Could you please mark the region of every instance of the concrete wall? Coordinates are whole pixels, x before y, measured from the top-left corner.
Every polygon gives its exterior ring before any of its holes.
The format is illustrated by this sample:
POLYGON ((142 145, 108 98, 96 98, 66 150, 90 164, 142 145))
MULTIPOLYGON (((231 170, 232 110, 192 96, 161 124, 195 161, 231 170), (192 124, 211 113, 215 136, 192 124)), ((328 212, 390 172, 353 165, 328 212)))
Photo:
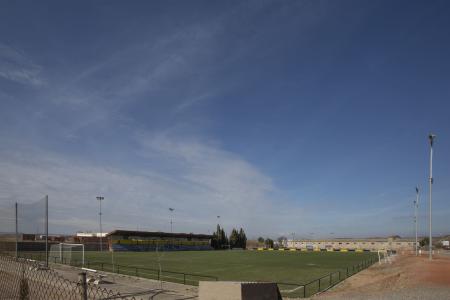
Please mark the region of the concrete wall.
POLYGON ((277 286, 275 283, 242 282, 234 282, 220 281, 216 282, 204 281, 200 281, 199 286, 199 300, 282 300, 277 286))

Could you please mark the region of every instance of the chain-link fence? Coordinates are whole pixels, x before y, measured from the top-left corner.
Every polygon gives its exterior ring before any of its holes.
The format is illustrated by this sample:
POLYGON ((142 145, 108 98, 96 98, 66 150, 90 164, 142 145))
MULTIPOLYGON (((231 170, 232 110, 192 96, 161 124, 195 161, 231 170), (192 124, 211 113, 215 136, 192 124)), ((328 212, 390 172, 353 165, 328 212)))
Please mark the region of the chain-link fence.
POLYGON ((30 300, 28 299, 48 300, 67 299, 65 300, 110 299, 127 299, 134 300, 135 298, 131 296, 127 297, 123 296, 116 292, 111 291, 92 284, 88 284, 86 280, 86 273, 80 273, 78 281, 71 281, 63 277, 55 271, 44 267, 42 263, 21 258, 17 259, 10 256, 0 255, 0 299, 11 299, 30 300))

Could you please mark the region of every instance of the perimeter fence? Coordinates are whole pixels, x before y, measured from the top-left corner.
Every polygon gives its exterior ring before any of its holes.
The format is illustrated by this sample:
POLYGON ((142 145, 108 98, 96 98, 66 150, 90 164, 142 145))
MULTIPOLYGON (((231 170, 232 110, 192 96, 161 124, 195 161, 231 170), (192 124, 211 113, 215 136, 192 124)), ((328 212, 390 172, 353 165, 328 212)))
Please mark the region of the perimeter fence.
POLYGON ((56 300, 63 299, 67 300, 108 299, 125 299, 134 300, 134 296, 124 296, 119 293, 87 283, 86 278, 86 273, 80 273, 78 280, 70 280, 63 277, 55 271, 47 268, 40 262, 30 260, 22 258, 16 258, 9 256, 0 255, 0 299, 19 299, 56 300))
POLYGON ((286 297, 305 298, 327 290, 331 288, 340 282, 365 269, 369 267, 379 260, 371 257, 370 259, 362 261, 361 263, 327 274, 317 279, 315 279, 305 284, 292 283, 280 282, 276 282, 279 288, 282 295, 286 297))
MULTIPOLYGON (((198 274, 163 270, 151 268, 113 264, 105 262, 93 261, 85 260, 84 267, 100 271, 132 276, 141 277, 151 279, 171 282, 196 286, 198 286, 200 281, 218 281, 218 277, 209 275, 198 274)), ((61 258, 53 256, 49 256, 49 263, 61 263, 77 267, 82 267, 81 260, 61 258)), ((45 261, 45 253, 34 253, 30 252, 28 253, 20 253, 21 257, 32 260, 45 261)))

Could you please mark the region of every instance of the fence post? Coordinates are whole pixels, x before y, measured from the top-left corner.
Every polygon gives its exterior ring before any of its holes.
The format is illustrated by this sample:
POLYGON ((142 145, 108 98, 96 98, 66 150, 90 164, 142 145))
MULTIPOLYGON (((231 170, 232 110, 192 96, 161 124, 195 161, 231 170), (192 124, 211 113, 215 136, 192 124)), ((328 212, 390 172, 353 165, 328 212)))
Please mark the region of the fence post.
POLYGON ((183 278, 184 276, 183 281, 184 286, 186 283, 186 275, 187 274, 183 273, 183 278))
POLYGON ((302 294, 304 294, 303 297, 304 298, 306 298, 306 285, 303 286, 304 293, 302 294))
POLYGON ((103 272, 104 270, 104 263, 101 263, 101 268, 103 272))
POLYGON ((330 287, 332 284, 332 273, 330 273, 330 287))
POLYGON ((160 270, 158 268, 158 282, 160 279, 160 270))
POLYGON ((338 280, 341 281, 341 272, 339 271, 338 270, 339 278, 338 280))
POLYGON ((320 292, 321 283, 320 285, 321 282, 321 279, 319 279, 318 282, 318 292, 320 292))
POLYGON ((117 265, 117 274, 121 273, 120 272, 120 265, 117 265))
POLYGON ((136 278, 138 275, 138 269, 139 268, 135 267, 135 272, 136 278))
POLYGON ((349 269, 347 266, 346 271, 346 277, 349 277, 349 269))
POLYGON ((87 286, 86 273, 84 272, 80 273, 79 274, 79 279, 81 287, 81 300, 86 300, 88 299, 87 294, 87 286))

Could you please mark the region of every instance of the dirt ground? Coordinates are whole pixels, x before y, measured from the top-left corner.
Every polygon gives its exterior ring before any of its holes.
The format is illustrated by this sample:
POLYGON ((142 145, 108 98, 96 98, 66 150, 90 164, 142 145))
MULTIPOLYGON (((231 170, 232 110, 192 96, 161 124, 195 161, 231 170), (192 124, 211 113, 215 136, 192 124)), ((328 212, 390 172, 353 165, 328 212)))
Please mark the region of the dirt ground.
POLYGON ((314 297, 316 299, 425 299, 450 299, 450 255, 441 254, 435 256, 433 260, 429 261, 426 255, 417 257, 413 255, 398 255, 394 257, 391 264, 387 263, 377 264, 355 275, 339 284, 330 290, 314 297))

